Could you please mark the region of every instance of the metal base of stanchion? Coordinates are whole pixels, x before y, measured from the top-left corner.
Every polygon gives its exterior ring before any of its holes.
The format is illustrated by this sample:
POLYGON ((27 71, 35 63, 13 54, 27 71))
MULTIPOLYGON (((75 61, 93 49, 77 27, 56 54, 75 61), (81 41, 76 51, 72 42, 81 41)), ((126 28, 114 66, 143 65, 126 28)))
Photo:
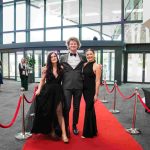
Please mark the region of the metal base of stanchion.
POLYGON ((108 101, 104 99, 105 100, 101 100, 101 102, 106 103, 108 103, 108 101))
POLYGON ((141 133, 140 129, 134 128, 129 128, 125 130, 131 134, 135 134, 134 135, 138 134, 142 134, 141 133))
POLYGON ((121 112, 118 110, 114 110, 113 109, 109 110, 111 113, 116 114, 121 112))
POLYGON ((32 136, 33 135, 29 132, 25 132, 25 133, 24 135, 21 131, 21 133, 17 133, 15 136, 15 138, 19 140, 23 140, 28 138, 32 136))

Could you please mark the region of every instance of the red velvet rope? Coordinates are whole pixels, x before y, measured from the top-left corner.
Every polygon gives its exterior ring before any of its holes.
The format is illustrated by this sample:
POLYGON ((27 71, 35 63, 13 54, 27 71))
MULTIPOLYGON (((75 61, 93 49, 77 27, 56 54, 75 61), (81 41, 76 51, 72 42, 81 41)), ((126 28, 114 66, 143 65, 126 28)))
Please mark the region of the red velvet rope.
POLYGON ((117 84, 115 84, 116 87, 119 93, 122 98, 128 100, 126 99, 131 99, 134 95, 135 97, 135 93, 131 94, 133 95, 127 96, 123 95, 123 94, 120 90, 117 84))
POLYGON ((9 124, 5 125, 4 125, 0 123, 0 127, 3 128, 7 128, 11 127, 14 123, 16 119, 20 108, 22 97, 21 95, 18 101, 18 103, 14 116, 9 124))
POLYGON ((145 109, 149 112, 150 112, 150 110, 147 106, 143 101, 139 93, 137 94, 139 95, 137 95, 141 103, 145 109))
POLYGON ((106 89, 107 93, 109 93, 109 94, 113 92, 115 88, 115 84, 112 89, 113 90, 109 90, 108 85, 107 86, 106 82, 104 82, 104 85, 106 89))
POLYGON ((32 103, 35 99, 36 96, 35 93, 38 88, 37 84, 34 88, 33 96, 32 96, 31 100, 28 100, 24 94, 24 98, 27 103, 32 103))

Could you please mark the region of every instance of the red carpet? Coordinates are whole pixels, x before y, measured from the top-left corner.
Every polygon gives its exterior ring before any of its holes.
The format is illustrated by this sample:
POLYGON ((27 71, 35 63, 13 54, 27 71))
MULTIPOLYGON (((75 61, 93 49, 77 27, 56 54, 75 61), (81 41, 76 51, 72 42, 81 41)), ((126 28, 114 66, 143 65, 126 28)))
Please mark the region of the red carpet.
MULTIPOLYGON (((79 150, 77 149, 84 150, 133 150, 142 150, 142 148, 135 140, 132 136, 125 131, 125 129, 118 121, 107 109, 100 101, 96 102, 95 106, 97 117, 97 122, 99 134, 97 137, 90 139, 83 139, 81 138, 81 134, 83 123, 85 105, 83 99, 82 99, 80 111, 80 118, 78 127, 80 131, 80 135, 78 136, 73 135, 71 132, 71 136, 69 144, 65 144, 61 141, 52 141, 48 136, 40 135, 34 135, 26 141, 23 147, 23 150, 79 150)), ((70 126, 72 121, 70 118, 70 126)), ((72 117, 72 116, 73 115, 69 116, 72 117)))

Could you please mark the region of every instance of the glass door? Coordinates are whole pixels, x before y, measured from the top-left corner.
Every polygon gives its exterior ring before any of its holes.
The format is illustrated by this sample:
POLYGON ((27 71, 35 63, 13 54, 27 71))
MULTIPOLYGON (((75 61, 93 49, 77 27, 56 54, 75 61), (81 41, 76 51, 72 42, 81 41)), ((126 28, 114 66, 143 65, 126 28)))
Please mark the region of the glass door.
POLYGON ((9 75, 10 79, 15 79, 15 53, 9 53, 9 75))
POLYGON ((114 81, 114 75, 115 61, 115 51, 113 50, 103 50, 103 71, 102 72, 103 76, 103 80, 106 80, 111 82, 114 81))
POLYGON ((137 54, 128 54, 128 62, 127 77, 127 81, 132 82, 142 82, 143 70, 143 54, 135 53, 137 54))
POLYGON ((145 55, 145 82, 150 82, 150 66, 149 68, 150 64, 150 54, 148 53, 146 54, 145 55))
POLYGON ((22 57, 23 59, 24 54, 23 56, 23 52, 16 52, 16 60, 17 58, 16 63, 17 67, 16 65, 17 71, 17 78, 16 76, 17 81, 20 81, 19 66, 19 62, 20 64, 22 57))
POLYGON ((35 82, 40 82, 41 75, 42 61, 42 50, 35 50, 34 53, 35 63, 34 70, 35 78, 35 82))

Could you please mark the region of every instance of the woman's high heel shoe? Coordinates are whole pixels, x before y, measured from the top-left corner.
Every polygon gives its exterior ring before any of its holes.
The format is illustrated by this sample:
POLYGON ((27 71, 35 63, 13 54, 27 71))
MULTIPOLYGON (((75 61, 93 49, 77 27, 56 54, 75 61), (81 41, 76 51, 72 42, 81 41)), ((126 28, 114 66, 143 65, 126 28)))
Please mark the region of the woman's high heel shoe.
POLYGON ((65 143, 69 143, 69 138, 68 140, 67 136, 62 136, 62 141, 65 143))

